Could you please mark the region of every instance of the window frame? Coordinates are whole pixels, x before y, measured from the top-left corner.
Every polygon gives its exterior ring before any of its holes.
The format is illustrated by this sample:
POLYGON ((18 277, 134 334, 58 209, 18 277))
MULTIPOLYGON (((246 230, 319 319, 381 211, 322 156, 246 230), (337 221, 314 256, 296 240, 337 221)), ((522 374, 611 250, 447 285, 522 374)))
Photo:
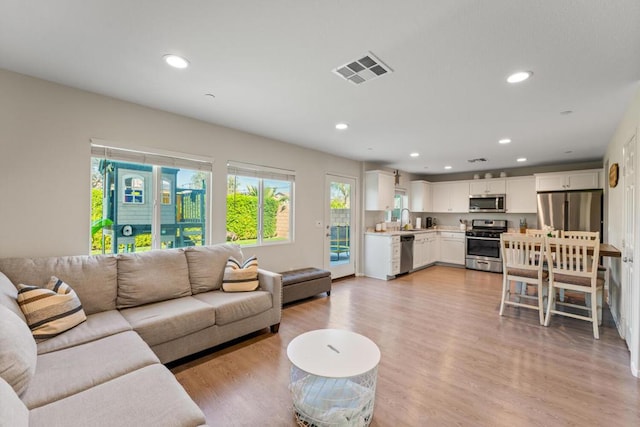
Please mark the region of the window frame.
MULTIPOLYGON (((143 197, 144 203, 152 203, 151 232, 152 239, 151 250, 162 249, 162 218, 162 208, 172 204, 163 204, 163 181, 167 181, 172 186, 171 180, 165 178, 162 171, 163 168, 172 168, 206 172, 207 176, 205 183, 206 189, 204 197, 205 208, 204 228, 202 236, 205 244, 211 244, 213 236, 212 224, 213 210, 212 186, 213 180, 213 159, 208 157, 141 147, 132 147, 115 142, 92 138, 90 142, 90 158, 92 163, 94 158, 131 163, 139 165, 151 166, 152 171, 151 182, 151 190, 143 197)), ((137 176, 143 180, 145 190, 149 184, 145 177, 137 176)), ((141 205, 140 203, 126 203, 130 206, 141 205)), ((170 201, 174 202, 176 198, 170 195, 170 201)), ((130 173, 125 176, 134 176, 136 173, 130 173)), ((91 253, 91 245, 88 252, 91 253)))
MULTIPOLYGON (((295 211, 294 207, 295 203, 295 171, 288 170, 258 165, 229 161, 227 164, 227 170, 226 181, 233 177, 238 178, 257 179, 257 204, 256 231, 257 235, 255 243, 247 244, 238 243, 243 247, 256 247, 277 245, 290 244, 295 242, 294 224, 295 224, 295 211), (288 209, 288 238, 281 240, 273 240, 265 239, 264 235, 265 229, 265 181, 281 181, 289 184, 289 191, 287 203, 288 209)), ((225 228, 228 232, 227 226, 228 216, 228 197, 231 193, 227 187, 226 197, 227 201, 225 205, 225 228)), ((235 194, 242 194, 237 191, 237 183, 234 187, 235 194)))

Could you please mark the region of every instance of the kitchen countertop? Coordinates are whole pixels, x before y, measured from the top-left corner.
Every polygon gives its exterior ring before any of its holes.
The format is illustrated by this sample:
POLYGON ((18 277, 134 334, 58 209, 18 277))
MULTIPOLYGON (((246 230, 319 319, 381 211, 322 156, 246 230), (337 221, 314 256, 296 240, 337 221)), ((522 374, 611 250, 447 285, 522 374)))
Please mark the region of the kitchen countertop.
POLYGON ((466 232, 457 227, 453 226, 439 226, 431 228, 425 229, 401 230, 390 230, 382 232, 368 231, 364 233, 368 235, 393 236, 399 236, 413 234, 419 234, 436 232, 440 231, 462 233, 466 232))

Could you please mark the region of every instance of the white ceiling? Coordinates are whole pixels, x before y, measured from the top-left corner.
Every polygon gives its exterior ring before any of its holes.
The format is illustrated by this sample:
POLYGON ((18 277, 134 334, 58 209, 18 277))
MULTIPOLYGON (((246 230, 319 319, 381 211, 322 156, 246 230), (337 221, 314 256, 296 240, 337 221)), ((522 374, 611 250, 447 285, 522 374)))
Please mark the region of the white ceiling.
POLYGON ((241 130, 359 160, 380 161, 390 167, 421 174, 442 174, 444 165, 454 166, 449 172, 487 170, 601 159, 629 101, 640 85, 640 0, 437 0, 245 0, 241 1, 109 0, 0 0, 0 68, 6 69, 241 130), (361 85, 350 84, 332 73, 332 69, 364 55, 369 50, 395 71, 361 85), (192 63, 186 70, 171 69, 161 59, 167 52, 182 55, 192 63), (533 70, 533 78, 518 85, 507 84, 505 78, 516 70, 533 70), (343 121, 351 125, 347 131, 336 131, 333 125, 343 121), (506 136, 514 141, 505 147, 496 142, 506 136), (466 161, 480 156, 489 160, 481 164, 466 161), (522 155, 529 160, 524 165, 514 160, 522 155), (408 157, 414 151, 421 153, 417 159, 408 157))

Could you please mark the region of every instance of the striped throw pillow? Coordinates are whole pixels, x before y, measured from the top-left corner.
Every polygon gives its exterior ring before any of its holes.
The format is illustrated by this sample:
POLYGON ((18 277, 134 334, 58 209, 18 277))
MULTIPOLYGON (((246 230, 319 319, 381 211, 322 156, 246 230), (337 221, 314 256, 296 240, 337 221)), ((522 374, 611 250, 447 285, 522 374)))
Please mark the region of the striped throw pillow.
POLYGON ((81 303, 76 294, 71 287, 53 275, 49 282, 43 287, 19 284, 17 300, 36 341, 42 341, 55 336, 78 325, 87 319, 81 303))
POLYGON ((232 257, 229 258, 227 262, 224 274, 222 286, 223 291, 228 292, 242 292, 253 291, 257 289, 259 285, 258 276, 258 264, 256 256, 252 256, 246 260, 242 264, 232 257))

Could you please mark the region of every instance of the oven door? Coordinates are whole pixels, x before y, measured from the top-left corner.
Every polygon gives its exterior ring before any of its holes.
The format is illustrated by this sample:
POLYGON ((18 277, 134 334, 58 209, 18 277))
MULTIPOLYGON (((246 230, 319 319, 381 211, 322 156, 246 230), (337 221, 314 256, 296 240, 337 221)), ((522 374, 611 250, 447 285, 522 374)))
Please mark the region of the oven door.
POLYGON ((474 258, 496 260, 501 260, 500 241, 499 239, 491 238, 466 236, 466 258, 474 258))
POLYGON ((466 236, 466 253, 465 266, 469 269, 485 271, 490 272, 501 273, 503 268, 501 256, 500 243, 500 239, 479 237, 466 236))

